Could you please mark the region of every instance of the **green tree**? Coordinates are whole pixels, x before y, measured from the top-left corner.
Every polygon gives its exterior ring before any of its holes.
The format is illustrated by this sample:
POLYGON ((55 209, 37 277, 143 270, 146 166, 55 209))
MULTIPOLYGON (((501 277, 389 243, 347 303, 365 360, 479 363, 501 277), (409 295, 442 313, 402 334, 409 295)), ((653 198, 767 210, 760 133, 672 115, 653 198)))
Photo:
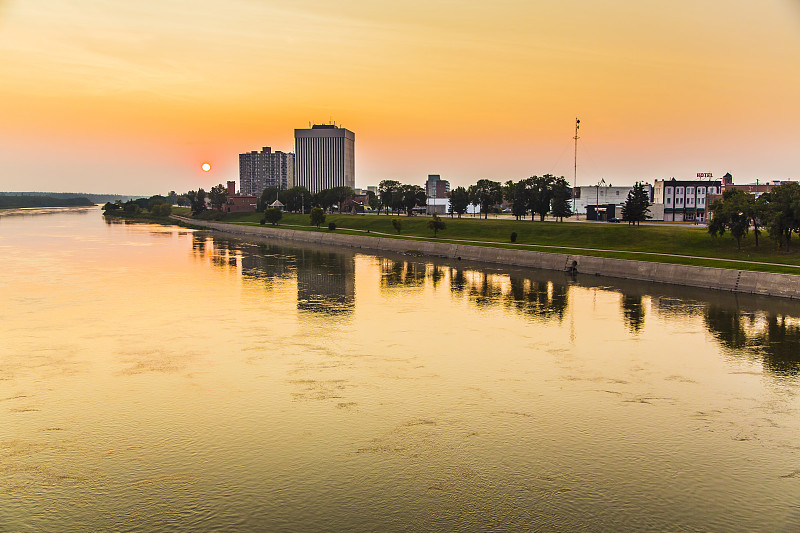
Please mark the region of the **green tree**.
POLYGON ((431 218, 427 223, 427 228, 434 230, 434 237, 436 237, 439 230, 445 230, 446 226, 445 222, 436 214, 434 213, 431 218))
POLYGON ((390 208, 393 209, 396 204, 396 200, 400 189, 400 182, 393 180, 383 180, 379 183, 378 194, 381 206, 385 209, 387 215, 390 208))
POLYGON ((521 219, 527 214, 529 201, 529 184, 528 180, 521 180, 515 184, 514 191, 514 196, 511 203, 512 213, 518 221, 521 219))
POLYGON ((329 194, 332 201, 331 206, 336 205, 337 207, 337 211, 341 214, 342 206, 348 199, 352 199, 354 196, 354 192, 352 188, 346 186, 332 187, 329 194))
POLYGON ((502 191, 500 183, 498 182, 486 179, 481 179, 474 185, 474 198, 481 207, 481 210, 484 214, 484 219, 488 218, 488 213, 491 207, 502 201, 502 191))
POLYGON ((408 217, 412 215, 414 207, 425 205, 427 198, 425 191, 421 186, 415 185, 401 185, 402 205, 406 209, 408 217))
POLYGON ((277 187, 271 186, 265 188, 262 192, 257 202, 257 209, 260 213, 264 211, 277 199, 279 199, 280 190, 277 187))
POLYGON ((634 186, 629 192, 625 202, 622 207, 622 218, 631 225, 635 224, 638 225, 642 222, 652 217, 649 214, 649 196, 644 184, 640 182, 636 182, 634 186))
POLYGON ((722 199, 713 201, 709 207, 713 217, 708 226, 708 231, 713 236, 722 235, 728 230, 737 242, 737 248, 741 250, 741 239, 749 231, 750 219, 749 194, 739 189, 730 189, 723 192, 722 199))
POLYGON ((767 198, 762 195, 757 198, 753 198, 750 204, 750 211, 749 213, 751 222, 753 226, 753 230, 755 239, 755 246, 758 247, 759 243, 759 236, 761 233, 768 215, 768 211, 767 198))
POLYGON ((467 190, 464 187, 460 186, 450 191, 449 195, 450 207, 452 211, 458 214, 458 218, 461 218, 461 215, 465 213, 469 204, 469 195, 467 190))
POLYGON ((167 198, 160 195, 153 195, 148 200, 148 204, 147 209, 152 212, 157 211, 157 207, 167 202, 167 198))
POLYGON ((515 196, 516 184, 513 180, 508 180, 501 186, 502 196, 504 201, 511 205, 512 205, 515 196))
POLYGON ((190 208, 193 215, 197 215, 201 213, 207 209, 206 204, 206 192, 201 188, 196 191, 187 191, 186 196, 189 201, 190 208))
POLYGON ((540 221, 544 221, 544 218, 551 209, 551 203, 553 196, 553 184, 555 180, 554 175, 546 174, 543 176, 532 176, 528 181, 528 204, 533 218, 536 213, 540 216, 540 221))
POLYGON ((392 218, 392 225, 398 234, 400 234, 402 229, 402 220, 399 218, 392 218))
POLYGON ((156 206, 152 212, 155 216, 167 217, 171 214, 172 206, 167 203, 163 203, 156 206))
POLYGON ((264 212, 264 219, 273 225, 276 225, 282 218, 283 214, 280 208, 267 208, 264 212))
POLYGON ((171 205, 176 205, 178 202, 178 197, 177 193, 173 190, 169 192, 167 196, 167 203, 171 205))
POLYGON ((102 210, 106 213, 113 212, 118 210, 122 208, 122 206, 118 201, 114 203, 108 202, 103 206, 102 210))
POLYGON ((308 190, 308 189, 302 186, 296 186, 284 191, 282 191, 281 200, 286 210, 292 212, 310 211, 311 207, 312 195, 308 190))
POLYGON ((368 204, 371 210, 380 213, 381 202, 377 195, 372 191, 367 191, 366 193, 368 200, 368 204))
POLYGON ((220 184, 212 187, 209 193, 209 199, 213 209, 218 211, 222 211, 222 206, 226 203, 228 194, 227 189, 224 185, 220 184))
POLYGON ((310 216, 310 225, 315 225, 318 229, 325 221, 326 217, 324 212, 320 207, 316 207, 311 209, 310 216))
POLYGON ((123 205, 123 211, 127 214, 137 214, 142 211, 140 207, 134 200, 130 200, 123 205))
POLYGON ((792 232, 800 233, 800 182, 790 182, 773 188, 770 192, 763 195, 763 210, 769 235, 778 242, 785 252, 789 252, 792 232))
POLYGON ((553 216, 558 218, 562 223, 564 217, 568 217, 572 215, 570 203, 572 194, 572 190, 566 179, 562 176, 553 180, 552 185, 552 212, 553 216))

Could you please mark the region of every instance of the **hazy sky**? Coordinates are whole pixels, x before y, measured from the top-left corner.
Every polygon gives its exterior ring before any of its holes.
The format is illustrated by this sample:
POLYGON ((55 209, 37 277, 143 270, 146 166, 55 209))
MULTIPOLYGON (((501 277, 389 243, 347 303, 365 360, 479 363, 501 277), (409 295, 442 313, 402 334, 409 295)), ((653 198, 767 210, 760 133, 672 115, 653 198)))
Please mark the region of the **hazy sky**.
POLYGON ((800 177, 800 0, 567 0, 545 2, 533 0, 401 0, 275 1, 263 0, 0 0, 0 190, 43 190, 149 194, 203 187, 238 178, 238 153, 266 146, 293 152, 293 129, 331 120, 356 132, 356 186, 367 186, 388 178, 421 185, 428 173, 437 173, 459 186, 487 178, 502 181, 546 173, 564 175, 572 182, 574 120, 581 118, 577 183, 594 184, 600 179, 619 185, 665 177, 688 178, 699 172, 732 173, 736 182, 800 177), (205 160, 214 166, 208 174, 199 169, 205 160))

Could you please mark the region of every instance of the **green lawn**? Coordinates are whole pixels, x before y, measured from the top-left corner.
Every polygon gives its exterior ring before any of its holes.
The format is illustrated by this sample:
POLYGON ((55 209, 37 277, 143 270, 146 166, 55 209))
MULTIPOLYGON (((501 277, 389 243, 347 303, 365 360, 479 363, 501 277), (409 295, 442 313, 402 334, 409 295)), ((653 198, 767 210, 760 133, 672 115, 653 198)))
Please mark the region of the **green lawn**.
MULTIPOLYGON (((703 226, 629 226, 625 224, 564 222, 499 219, 456 218, 444 217, 447 228, 439 233, 438 240, 445 242, 481 241, 467 244, 497 246, 596 256, 774 272, 800 274, 800 250, 787 254, 779 251, 774 243, 762 232, 759 248, 755 247, 752 232, 743 240, 741 252, 737 249, 735 240, 728 235, 712 238, 703 226), (518 233, 515 246, 510 243, 511 232, 518 233), (777 265, 752 264, 746 261, 773 263, 777 265), (672 257, 664 254, 684 255, 693 257, 672 257)), ((391 217, 384 215, 345 215, 329 214, 321 231, 327 231, 327 222, 335 222, 338 232, 362 234, 367 230, 373 233, 384 233, 401 238, 433 238, 433 231, 427 228, 428 217, 402 217, 402 232, 398 237, 391 223, 391 217)), ((317 230, 309 225, 309 215, 285 214, 279 225, 288 229, 317 230)), ((258 225, 262 215, 258 213, 228 214, 222 222, 258 225)), ((176 214, 182 214, 186 211, 175 209, 176 214)))

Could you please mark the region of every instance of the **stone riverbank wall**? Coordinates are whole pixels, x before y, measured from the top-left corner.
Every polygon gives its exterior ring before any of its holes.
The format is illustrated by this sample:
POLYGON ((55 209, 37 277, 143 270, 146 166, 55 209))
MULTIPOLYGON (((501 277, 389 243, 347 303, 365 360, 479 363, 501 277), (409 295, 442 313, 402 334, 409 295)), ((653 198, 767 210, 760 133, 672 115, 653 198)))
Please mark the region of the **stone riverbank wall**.
POLYGON ((430 256, 559 271, 573 271, 580 275, 598 275, 628 279, 706 288, 745 293, 800 299, 800 275, 782 274, 608 258, 471 245, 464 245, 421 240, 409 240, 344 234, 333 232, 320 232, 293 230, 270 227, 244 226, 197 220, 174 216, 176 220, 234 235, 247 236, 251 235, 270 239, 348 247, 376 251, 387 251, 401 253, 412 251, 430 256))

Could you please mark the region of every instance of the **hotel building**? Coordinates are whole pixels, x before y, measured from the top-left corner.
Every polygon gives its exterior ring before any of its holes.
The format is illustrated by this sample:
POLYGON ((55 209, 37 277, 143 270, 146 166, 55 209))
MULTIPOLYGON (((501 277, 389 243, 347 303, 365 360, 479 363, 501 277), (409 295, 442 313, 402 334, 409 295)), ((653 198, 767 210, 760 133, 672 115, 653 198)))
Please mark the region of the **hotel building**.
POLYGON ((691 221, 704 222, 706 218, 706 213, 708 201, 708 197, 721 194, 721 184, 719 180, 714 181, 706 180, 677 180, 673 179, 667 180, 655 180, 653 191, 653 201, 655 205, 663 204, 664 214, 663 220, 678 222, 691 221))

